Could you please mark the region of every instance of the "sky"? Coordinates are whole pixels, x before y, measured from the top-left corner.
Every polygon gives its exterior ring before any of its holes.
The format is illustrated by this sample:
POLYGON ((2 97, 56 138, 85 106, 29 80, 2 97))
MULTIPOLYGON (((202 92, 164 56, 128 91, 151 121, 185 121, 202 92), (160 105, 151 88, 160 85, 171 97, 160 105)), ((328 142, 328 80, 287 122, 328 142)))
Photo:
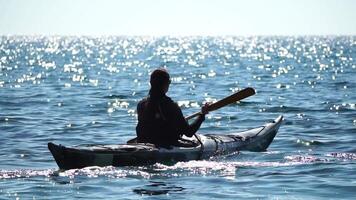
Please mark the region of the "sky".
POLYGON ((178 36, 201 35, 234 35, 238 36, 255 35, 356 35, 356 0, 125 0, 4 0, 0 0, 0 35, 91 35, 95 36, 106 35, 132 35, 155 36, 169 35, 178 36))

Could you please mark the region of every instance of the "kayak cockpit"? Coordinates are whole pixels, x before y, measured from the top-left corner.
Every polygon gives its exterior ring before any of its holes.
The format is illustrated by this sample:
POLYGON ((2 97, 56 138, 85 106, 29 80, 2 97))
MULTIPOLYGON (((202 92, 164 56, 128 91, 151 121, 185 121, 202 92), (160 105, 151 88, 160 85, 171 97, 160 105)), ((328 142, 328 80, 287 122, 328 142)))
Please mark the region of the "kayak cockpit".
POLYGON ((200 144, 196 139, 184 137, 185 138, 180 138, 175 144, 171 145, 160 145, 148 143, 137 143, 137 138, 134 138, 128 141, 127 142, 128 145, 136 145, 140 144, 147 145, 152 145, 158 148, 164 148, 171 149, 175 147, 188 147, 186 148, 193 147, 198 147, 200 144))

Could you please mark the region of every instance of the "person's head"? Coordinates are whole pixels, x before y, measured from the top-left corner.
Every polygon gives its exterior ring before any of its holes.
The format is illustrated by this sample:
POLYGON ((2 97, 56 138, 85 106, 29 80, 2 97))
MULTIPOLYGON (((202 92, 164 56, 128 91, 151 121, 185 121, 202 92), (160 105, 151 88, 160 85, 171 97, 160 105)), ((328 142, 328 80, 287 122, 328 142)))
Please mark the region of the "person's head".
POLYGON ((168 92, 169 84, 171 83, 170 78, 170 76, 166 69, 162 68, 157 68, 159 69, 154 70, 151 75, 150 78, 151 90, 159 91, 164 93, 168 92))

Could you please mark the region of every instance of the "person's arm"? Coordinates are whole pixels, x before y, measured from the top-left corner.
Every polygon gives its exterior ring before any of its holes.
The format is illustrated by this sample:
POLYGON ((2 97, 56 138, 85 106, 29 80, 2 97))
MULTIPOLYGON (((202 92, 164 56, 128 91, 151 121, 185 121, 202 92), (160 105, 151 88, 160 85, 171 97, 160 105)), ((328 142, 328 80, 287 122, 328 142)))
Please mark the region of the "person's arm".
POLYGON ((175 113, 174 117, 175 116, 176 117, 175 122, 176 120, 176 126, 179 131, 179 133, 183 134, 189 137, 191 137, 197 132, 200 127, 202 123, 205 119, 205 114, 207 114, 208 113, 207 108, 209 106, 205 105, 202 108, 201 114, 190 124, 187 121, 183 115, 183 114, 181 110, 178 106, 179 105, 175 104, 175 109, 174 107, 175 113))
POLYGON ((184 132, 184 136, 185 135, 189 137, 192 137, 198 130, 200 127, 202 123, 205 119, 205 114, 200 114, 189 126, 189 128, 184 132))

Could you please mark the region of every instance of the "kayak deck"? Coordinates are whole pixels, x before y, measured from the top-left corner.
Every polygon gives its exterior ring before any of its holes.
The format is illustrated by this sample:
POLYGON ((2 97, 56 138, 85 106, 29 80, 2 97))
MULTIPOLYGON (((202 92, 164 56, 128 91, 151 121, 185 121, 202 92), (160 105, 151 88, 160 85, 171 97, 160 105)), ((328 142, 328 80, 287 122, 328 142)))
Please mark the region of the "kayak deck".
POLYGON ((274 139, 282 122, 283 117, 279 116, 275 120, 260 127, 241 132, 231 133, 226 135, 218 134, 212 134, 206 135, 196 134, 200 141, 198 141, 195 137, 183 139, 187 141, 190 141, 191 145, 173 146, 167 148, 157 147, 152 144, 136 143, 112 145, 92 145, 73 147, 67 147, 49 142, 48 147, 60 169, 70 169, 81 168, 89 166, 120 166, 143 165, 153 164, 158 162, 169 163, 183 161, 205 159, 218 154, 225 154, 240 151, 265 151, 274 139))

